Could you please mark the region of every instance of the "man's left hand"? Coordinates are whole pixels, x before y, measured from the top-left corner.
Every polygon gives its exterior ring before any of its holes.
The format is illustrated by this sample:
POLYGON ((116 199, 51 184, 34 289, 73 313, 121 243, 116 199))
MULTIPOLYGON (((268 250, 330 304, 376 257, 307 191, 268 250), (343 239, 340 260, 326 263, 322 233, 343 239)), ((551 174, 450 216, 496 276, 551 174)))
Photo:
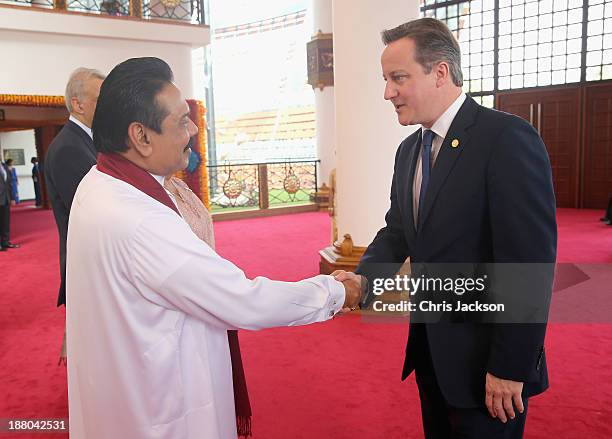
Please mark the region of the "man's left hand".
POLYGON ((524 383, 515 381, 498 378, 488 372, 486 375, 486 390, 485 403, 488 410, 492 417, 500 419, 503 423, 507 422, 508 418, 515 419, 515 407, 521 413, 525 412, 521 396, 524 383))

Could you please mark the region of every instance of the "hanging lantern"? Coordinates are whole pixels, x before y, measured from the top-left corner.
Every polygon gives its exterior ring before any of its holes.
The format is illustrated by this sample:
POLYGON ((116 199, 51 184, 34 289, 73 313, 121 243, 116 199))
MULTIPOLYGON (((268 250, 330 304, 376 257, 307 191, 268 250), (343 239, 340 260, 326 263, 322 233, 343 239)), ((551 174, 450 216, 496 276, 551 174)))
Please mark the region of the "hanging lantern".
POLYGON ((321 91, 326 86, 334 86, 333 67, 333 34, 325 34, 320 31, 307 43, 307 58, 308 82, 313 88, 318 87, 321 91))

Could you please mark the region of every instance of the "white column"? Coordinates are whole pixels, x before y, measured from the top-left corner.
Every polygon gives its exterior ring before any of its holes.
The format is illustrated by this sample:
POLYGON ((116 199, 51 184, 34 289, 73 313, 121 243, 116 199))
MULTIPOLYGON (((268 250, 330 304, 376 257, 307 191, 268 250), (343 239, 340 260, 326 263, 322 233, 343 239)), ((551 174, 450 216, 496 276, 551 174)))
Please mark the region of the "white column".
POLYGON ((384 85, 380 63, 380 56, 384 47, 380 35, 382 30, 392 28, 419 16, 419 0, 386 0, 382 3, 370 0, 333 0, 335 108, 336 130, 337 225, 340 239, 346 233, 350 233, 356 246, 367 246, 384 223, 384 215, 389 206, 389 197, 395 152, 400 142, 417 128, 399 126, 393 105, 383 99, 384 85))
MULTIPOLYGON (((316 141, 318 158, 320 158, 318 178, 318 183, 319 187, 324 183, 329 186, 329 177, 331 170, 335 168, 336 164, 335 135, 334 86, 329 86, 320 91, 319 87, 314 89, 315 99, 316 141)), ((310 8, 312 20, 312 35, 316 34, 320 31, 323 33, 332 33, 333 29, 332 24, 332 0, 311 0, 310 8)))

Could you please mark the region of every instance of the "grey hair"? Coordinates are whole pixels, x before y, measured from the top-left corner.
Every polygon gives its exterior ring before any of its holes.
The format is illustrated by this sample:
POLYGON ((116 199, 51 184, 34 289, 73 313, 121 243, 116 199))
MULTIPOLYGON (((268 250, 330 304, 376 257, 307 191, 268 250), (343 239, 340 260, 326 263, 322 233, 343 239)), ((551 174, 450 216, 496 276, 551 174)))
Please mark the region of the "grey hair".
POLYGON ((415 61, 423 67, 425 73, 430 73, 434 65, 440 62, 446 62, 449 67, 449 71, 454 84, 460 88, 463 84, 463 77, 461 69, 461 57, 460 48, 458 42, 445 23, 434 18, 425 17, 402 24, 392 29, 385 30, 381 33, 383 42, 386 45, 402 38, 409 38, 413 40, 415 44, 415 61))
POLYGON ((103 80, 107 77, 98 70, 81 67, 72 72, 66 86, 65 95, 65 103, 68 110, 71 114, 73 111, 71 99, 75 97, 80 100, 83 98, 85 83, 92 78, 103 80))

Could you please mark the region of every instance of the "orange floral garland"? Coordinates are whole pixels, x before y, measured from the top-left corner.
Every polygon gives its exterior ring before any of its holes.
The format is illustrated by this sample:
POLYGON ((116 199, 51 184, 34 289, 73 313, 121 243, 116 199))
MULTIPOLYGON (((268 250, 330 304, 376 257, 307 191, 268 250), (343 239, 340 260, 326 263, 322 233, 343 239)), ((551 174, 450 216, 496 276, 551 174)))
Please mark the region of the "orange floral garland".
MULTIPOLYGON (((199 169, 194 174, 198 181, 193 181, 197 188, 191 187, 200 198, 206 207, 210 209, 210 201, 208 181, 207 158, 207 146, 206 123, 205 119, 206 109, 203 102, 198 100, 188 99, 187 101, 190 106, 192 120, 198 127, 198 131, 196 143, 194 147, 201 159, 199 169)), ((188 172, 182 171, 180 177, 189 183, 191 179, 188 172)))
MULTIPOLYGON (((189 99, 188 102, 190 106, 192 118, 198 127, 198 132, 196 144, 194 147, 201 159, 199 169, 194 172, 194 177, 198 178, 195 182, 191 176, 183 170, 177 174, 190 185, 194 191, 200 198, 207 208, 210 206, 208 182, 208 171, 206 166, 207 158, 207 147, 206 124, 205 119, 206 109, 202 101, 189 99)), ((65 107, 65 100, 63 96, 29 95, 5 94, 0 94, 0 105, 14 105, 44 107, 65 107)))
POLYGON ((25 106, 48 107, 65 107, 65 100, 63 96, 28 95, 6 94, 0 94, 0 105, 18 105, 25 106))

